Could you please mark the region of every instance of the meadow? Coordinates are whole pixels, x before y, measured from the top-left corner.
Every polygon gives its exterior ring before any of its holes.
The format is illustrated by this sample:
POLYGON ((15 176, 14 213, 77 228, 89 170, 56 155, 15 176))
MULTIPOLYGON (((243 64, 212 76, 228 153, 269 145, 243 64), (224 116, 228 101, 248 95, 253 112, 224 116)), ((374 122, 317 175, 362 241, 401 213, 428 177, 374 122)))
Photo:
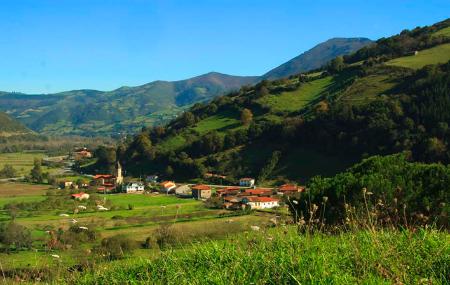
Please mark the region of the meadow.
POLYGON ((278 95, 269 95, 262 98, 257 102, 261 103, 261 104, 270 108, 272 112, 281 112, 285 111, 290 112, 298 111, 310 104, 319 98, 333 83, 333 77, 329 76, 321 79, 317 79, 313 81, 302 84, 297 90, 288 92, 283 92, 278 95))
POLYGON ((390 61, 386 62, 387 65, 391 65, 405 67, 415 69, 420 69, 426 65, 447 63, 450 59, 450 44, 443 44, 432 48, 424 50, 419 51, 417 55, 406 56, 390 60, 390 61))
MULTIPOLYGON (((23 176, 28 174, 33 167, 35 157, 36 159, 42 159, 47 156, 45 152, 20 152, 16 153, 0 153, 0 170, 7 164, 12 166, 17 172, 17 176, 23 176)), ((45 167, 47 166, 42 166, 42 170, 45 172, 54 173, 57 169, 45 167)))
POLYGON ((170 227, 171 234, 174 238, 172 242, 180 245, 193 243, 208 239, 221 239, 233 234, 245 231, 252 225, 258 225, 268 222, 273 214, 261 213, 246 215, 219 209, 209 209, 205 207, 203 202, 191 199, 181 199, 172 195, 154 194, 150 195, 128 194, 92 194, 90 202, 75 201, 68 198, 71 192, 66 190, 48 190, 49 186, 14 183, 0 184, 0 222, 9 223, 12 218, 9 204, 17 204, 14 222, 29 229, 33 240, 33 250, 15 250, 8 252, 0 252, 0 258, 2 267, 5 272, 11 272, 15 274, 24 270, 28 272, 31 267, 36 273, 45 270, 54 270, 62 266, 69 267, 81 263, 86 257, 87 250, 100 246, 100 242, 106 238, 122 236, 134 244, 141 244, 150 238, 152 246, 148 249, 136 249, 133 255, 126 257, 131 260, 136 257, 155 258, 161 253, 156 244, 156 236, 162 226, 170 227), (48 231, 61 231, 70 233, 74 225, 88 228, 96 233, 96 239, 91 241, 85 241, 79 245, 68 248, 57 248, 49 249, 46 244, 51 240, 48 231), (89 203, 107 205, 109 211, 99 211, 89 203), (80 205, 87 206, 86 210, 78 210, 80 205), (57 261, 52 255, 60 256, 57 261), (37 202, 40 206, 32 207, 37 202), (19 206, 24 203, 29 206, 19 206))

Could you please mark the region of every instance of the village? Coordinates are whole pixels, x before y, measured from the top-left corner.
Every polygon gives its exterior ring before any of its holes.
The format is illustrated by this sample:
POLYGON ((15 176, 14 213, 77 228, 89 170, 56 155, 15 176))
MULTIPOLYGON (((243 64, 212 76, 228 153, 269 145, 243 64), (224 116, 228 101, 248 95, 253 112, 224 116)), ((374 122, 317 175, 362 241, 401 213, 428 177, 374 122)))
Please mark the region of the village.
MULTIPOLYGON (((254 178, 248 177, 240 178, 236 185, 198 184, 182 183, 166 180, 161 181, 158 175, 149 175, 144 179, 137 180, 124 177, 122 167, 118 161, 113 172, 114 173, 99 174, 93 175, 90 182, 74 183, 73 181, 63 180, 59 181, 59 189, 72 189, 75 193, 71 194, 72 198, 80 200, 89 199, 89 194, 82 191, 83 189, 97 192, 97 193, 114 195, 120 193, 131 194, 173 195, 182 199, 192 199, 206 201, 214 200, 216 206, 228 210, 260 210, 276 208, 282 206, 283 197, 295 196, 305 191, 305 187, 294 184, 284 184, 278 187, 267 188, 258 187, 254 178)), ((93 157, 92 152, 85 148, 75 150, 73 156, 75 160, 88 159, 93 157)), ((206 173, 204 179, 215 178, 225 178, 225 176, 211 173, 206 173)))

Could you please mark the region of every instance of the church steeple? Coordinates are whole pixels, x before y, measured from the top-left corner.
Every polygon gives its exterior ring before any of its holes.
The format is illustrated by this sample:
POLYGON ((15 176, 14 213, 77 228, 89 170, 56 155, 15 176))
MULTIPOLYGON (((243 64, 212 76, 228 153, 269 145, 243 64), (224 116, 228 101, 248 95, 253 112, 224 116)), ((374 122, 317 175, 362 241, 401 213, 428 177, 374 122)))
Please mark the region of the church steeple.
POLYGON ((116 184, 123 184, 122 167, 120 163, 121 162, 117 162, 116 167, 116 171, 115 175, 116 179, 116 184))

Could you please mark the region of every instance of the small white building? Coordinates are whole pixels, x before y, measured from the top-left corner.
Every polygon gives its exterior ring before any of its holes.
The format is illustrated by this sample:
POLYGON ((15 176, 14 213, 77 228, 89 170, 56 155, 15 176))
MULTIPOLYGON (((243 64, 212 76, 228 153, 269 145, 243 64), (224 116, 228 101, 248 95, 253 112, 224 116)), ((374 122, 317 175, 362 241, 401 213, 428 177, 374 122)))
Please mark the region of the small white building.
POLYGON ((160 182, 160 187, 162 192, 167 193, 171 192, 171 191, 175 190, 176 186, 176 184, 172 181, 165 181, 161 183, 160 182))
POLYGON ((269 209, 280 206, 279 205, 279 200, 271 197, 248 197, 247 199, 246 197, 247 203, 247 205, 249 205, 251 209, 269 209))
POLYGON ((123 186, 123 190, 127 193, 143 193, 145 188, 143 183, 137 182, 132 182, 123 186))
POLYGON ((253 187, 255 184, 255 179, 253 178, 241 178, 239 182, 239 185, 243 187, 253 187))

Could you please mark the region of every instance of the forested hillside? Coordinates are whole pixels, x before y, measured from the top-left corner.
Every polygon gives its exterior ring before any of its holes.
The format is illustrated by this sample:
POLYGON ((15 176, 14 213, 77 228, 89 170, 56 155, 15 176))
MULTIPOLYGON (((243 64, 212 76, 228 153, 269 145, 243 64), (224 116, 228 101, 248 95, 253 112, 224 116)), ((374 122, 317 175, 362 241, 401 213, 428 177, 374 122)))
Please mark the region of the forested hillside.
POLYGON ((304 182, 316 174, 329 175, 334 174, 364 157, 375 154, 388 154, 406 151, 411 153, 411 158, 420 161, 449 163, 450 152, 447 146, 450 142, 450 96, 450 53, 446 52, 450 39, 448 32, 450 19, 429 27, 417 28, 389 38, 383 39, 348 56, 335 58, 326 68, 310 73, 299 74, 291 77, 272 81, 265 80, 252 87, 243 87, 237 92, 216 98, 210 104, 197 104, 165 127, 148 128, 117 149, 117 155, 129 172, 137 174, 155 172, 178 178, 190 178, 199 177, 206 172, 225 174, 230 179, 250 175, 268 184, 290 180, 304 182))
POLYGON ((16 93, 0 92, 0 111, 6 111, 30 128, 42 134, 49 135, 59 135, 108 136, 126 133, 134 133, 140 130, 143 126, 160 125, 167 123, 193 104, 199 102, 207 102, 216 97, 238 89, 243 86, 255 84, 265 78, 276 78, 288 76, 303 71, 308 71, 322 66, 337 55, 346 55, 371 42, 367 39, 340 38, 330 40, 319 45, 262 76, 235 76, 213 72, 185 80, 173 81, 156 81, 136 87, 122 87, 112 91, 105 92, 94 90, 77 90, 52 94, 31 95, 16 93))

